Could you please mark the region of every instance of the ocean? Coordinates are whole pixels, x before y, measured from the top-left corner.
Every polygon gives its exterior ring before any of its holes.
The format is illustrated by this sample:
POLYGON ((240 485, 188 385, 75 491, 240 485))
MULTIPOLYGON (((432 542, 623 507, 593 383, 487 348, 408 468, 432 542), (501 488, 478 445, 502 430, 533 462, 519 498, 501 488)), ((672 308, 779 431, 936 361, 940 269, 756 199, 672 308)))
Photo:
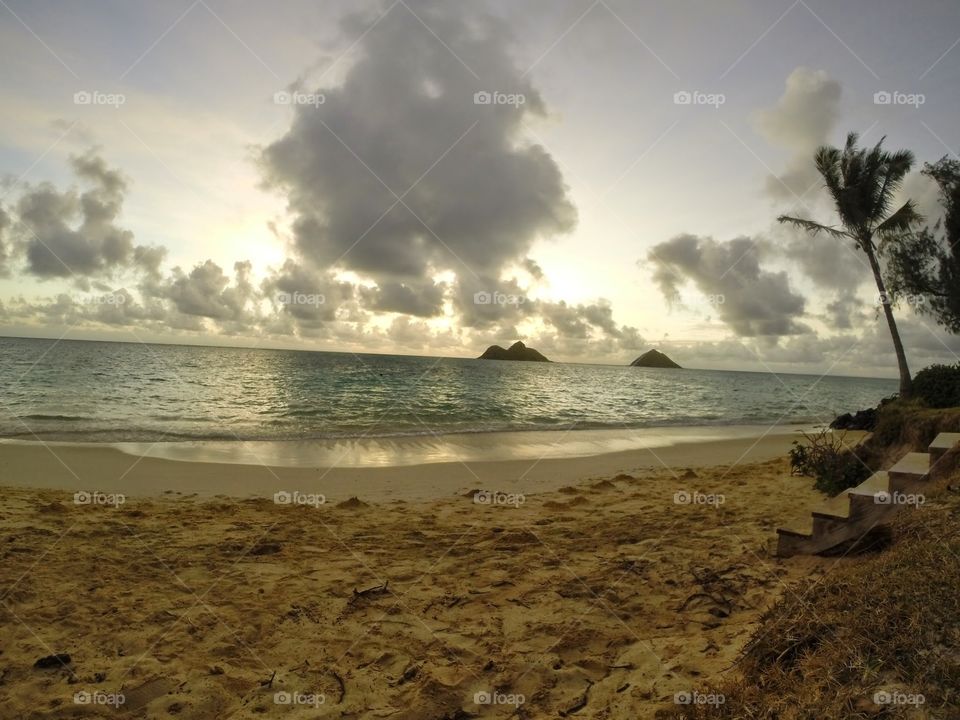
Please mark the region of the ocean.
POLYGON ((897 390, 896 380, 709 370, 673 370, 580 364, 507 362, 409 356, 39 339, 0 338, 0 437, 81 442, 151 442, 198 440, 294 440, 395 437, 514 431, 748 425, 827 424, 839 413, 873 406, 897 390))

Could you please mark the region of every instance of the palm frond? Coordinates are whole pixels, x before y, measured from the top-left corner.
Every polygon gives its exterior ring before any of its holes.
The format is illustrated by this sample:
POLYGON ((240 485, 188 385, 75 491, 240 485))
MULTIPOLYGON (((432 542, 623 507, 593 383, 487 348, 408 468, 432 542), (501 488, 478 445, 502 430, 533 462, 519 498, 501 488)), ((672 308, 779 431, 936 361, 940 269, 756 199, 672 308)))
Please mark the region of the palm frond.
POLYGON ((908 200, 905 204, 876 227, 876 232, 884 242, 888 241, 903 233, 908 232, 923 220, 923 216, 918 213, 915 205, 912 200, 908 200))
POLYGON ((849 232, 825 225, 816 222, 808 219, 794 217, 785 215, 782 215, 777 218, 778 223, 789 224, 807 231, 814 235, 821 233, 826 234, 835 239, 848 239, 853 238, 849 232))

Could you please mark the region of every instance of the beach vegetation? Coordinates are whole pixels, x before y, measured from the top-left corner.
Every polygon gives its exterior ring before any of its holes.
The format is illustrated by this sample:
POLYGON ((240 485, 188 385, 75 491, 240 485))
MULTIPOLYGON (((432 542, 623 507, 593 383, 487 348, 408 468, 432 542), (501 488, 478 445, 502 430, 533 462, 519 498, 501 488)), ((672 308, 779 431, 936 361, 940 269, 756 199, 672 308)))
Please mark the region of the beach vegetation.
POLYGON ((933 365, 918 372, 914 380, 914 391, 918 400, 928 407, 933 408, 943 408, 960 407, 960 363, 953 365, 945 365, 939 364, 933 365))
POLYGON ((925 164, 922 174, 936 181, 939 191, 939 201, 945 215, 932 226, 928 225, 916 232, 906 234, 895 242, 882 242, 880 248, 886 262, 886 275, 891 292, 896 299, 906 298, 918 313, 931 317, 951 332, 960 333, 960 159, 945 157, 934 164, 925 164))
POLYGON ((792 474, 813 477, 816 489, 833 496, 844 490, 858 485, 869 477, 872 471, 845 439, 845 434, 835 434, 827 429, 815 434, 804 433, 804 441, 794 441, 789 457, 792 474))

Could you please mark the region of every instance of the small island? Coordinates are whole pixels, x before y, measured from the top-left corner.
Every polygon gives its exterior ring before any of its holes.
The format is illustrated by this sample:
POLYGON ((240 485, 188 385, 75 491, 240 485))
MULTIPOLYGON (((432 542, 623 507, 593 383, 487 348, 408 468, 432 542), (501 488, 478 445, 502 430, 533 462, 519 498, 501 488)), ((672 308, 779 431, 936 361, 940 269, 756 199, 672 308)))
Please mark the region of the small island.
POLYGON ((681 366, 672 360, 666 355, 655 349, 651 349, 633 361, 629 366, 640 367, 669 368, 681 369, 681 366))
POLYGON ((490 346, 478 359, 547 362, 552 362, 535 349, 526 347, 522 341, 517 341, 507 349, 497 345, 490 346))

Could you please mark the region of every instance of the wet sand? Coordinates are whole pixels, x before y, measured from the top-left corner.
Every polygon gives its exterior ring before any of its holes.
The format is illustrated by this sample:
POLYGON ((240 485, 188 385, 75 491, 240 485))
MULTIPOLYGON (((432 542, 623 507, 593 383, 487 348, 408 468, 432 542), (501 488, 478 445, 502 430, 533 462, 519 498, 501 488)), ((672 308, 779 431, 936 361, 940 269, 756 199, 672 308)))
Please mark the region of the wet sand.
POLYGON ((643 434, 605 431, 580 431, 568 433, 510 433, 438 438, 410 438, 334 444, 272 443, 170 443, 119 446, 0 441, 0 485, 146 496, 171 492, 204 496, 269 497, 282 490, 322 494, 334 501, 356 495, 369 501, 418 500, 446 497, 474 488, 527 493, 549 492, 581 479, 644 469, 657 469, 681 475, 685 469, 750 462, 784 456, 799 433, 793 428, 775 428, 762 437, 763 428, 708 429, 706 437, 729 434, 725 439, 698 440, 699 436, 676 431, 643 434), (608 450, 633 445, 633 449, 608 450), (314 459, 327 464, 307 464, 314 459))

